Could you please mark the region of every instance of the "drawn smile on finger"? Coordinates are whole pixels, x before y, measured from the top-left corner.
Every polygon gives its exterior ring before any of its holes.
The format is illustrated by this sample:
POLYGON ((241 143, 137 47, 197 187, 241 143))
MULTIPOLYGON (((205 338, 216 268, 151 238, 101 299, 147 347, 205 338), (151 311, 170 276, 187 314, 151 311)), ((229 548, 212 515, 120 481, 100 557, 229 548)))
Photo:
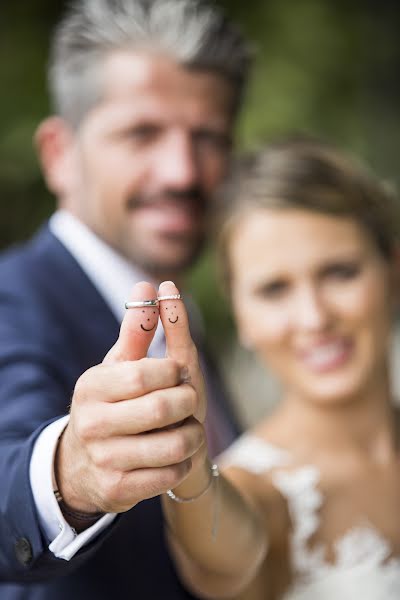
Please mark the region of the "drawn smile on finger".
POLYGON ((140 325, 141 329, 146 332, 151 332, 156 327, 158 319, 158 310, 152 310, 153 316, 152 318, 150 312, 145 310, 142 310, 142 314, 143 312, 145 317, 147 317, 147 315, 150 315, 146 320, 149 326, 145 327, 141 322, 140 325), (155 319, 155 321, 152 327, 151 325, 151 321, 155 319))
POLYGON ((142 330, 147 331, 145 332, 149 332, 151 331, 155 328, 156 324, 152 327, 148 329, 146 328, 141 324, 140 326, 142 330))
MULTIPOLYGON (((179 317, 179 315, 177 315, 175 319, 176 320, 174 320, 169 317, 168 316, 168 320, 171 324, 175 324, 178 321, 179 317)), ((177 307, 175 306, 171 307, 170 305, 170 308, 176 309, 177 307)), ((168 307, 165 307, 165 310, 168 311, 168 307)), ((171 315, 173 318, 173 314, 174 310, 172 310, 172 315, 171 315)))

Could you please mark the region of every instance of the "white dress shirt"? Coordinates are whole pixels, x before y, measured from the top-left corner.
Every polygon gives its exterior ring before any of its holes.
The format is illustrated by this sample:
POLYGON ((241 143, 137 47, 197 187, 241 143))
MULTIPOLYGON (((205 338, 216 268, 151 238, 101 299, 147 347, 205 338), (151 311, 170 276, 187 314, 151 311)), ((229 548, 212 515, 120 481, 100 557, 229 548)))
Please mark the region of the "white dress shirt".
MULTIPOLYGON (((137 282, 150 279, 107 245, 79 220, 66 211, 59 210, 50 219, 49 226, 51 231, 73 256, 109 306, 119 322, 121 322, 125 311, 124 302, 130 298, 133 285, 137 282)), ((64 519, 54 494, 55 484, 53 463, 58 440, 68 421, 69 416, 65 416, 46 427, 35 442, 30 464, 30 482, 41 525, 50 543, 49 548, 58 558, 70 560, 78 550, 112 522, 116 515, 108 513, 88 529, 79 534, 64 519)), ((165 353, 165 340, 162 328, 159 324, 148 354, 154 357, 163 357, 165 353)))

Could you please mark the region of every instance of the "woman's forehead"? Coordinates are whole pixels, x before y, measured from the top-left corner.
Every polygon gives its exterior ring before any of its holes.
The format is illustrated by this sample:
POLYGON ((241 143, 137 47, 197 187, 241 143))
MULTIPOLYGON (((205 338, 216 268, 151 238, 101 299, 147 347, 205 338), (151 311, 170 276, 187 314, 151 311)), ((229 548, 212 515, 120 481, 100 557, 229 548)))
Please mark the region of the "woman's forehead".
POLYGON ((327 235, 330 239, 341 239, 356 243, 363 242, 366 235, 364 228, 356 219, 348 216, 339 216, 305 209, 289 208, 269 208, 257 207, 248 211, 239 218, 233 236, 233 240, 258 241, 263 241, 267 244, 272 246, 276 244, 281 245, 284 240, 280 239, 283 234, 287 236, 286 241, 290 243, 292 239, 297 238, 312 242, 317 241, 324 245, 328 245, 327 235), (310 239, 310 233, 314 234, 310 239))
POLYGON ((352 218, 333 216, 306 210, 284 209, 268 209, 260 208, 250 212, 241 219, 232 235, 230 243, 230 254, 233 268, 239 268, 247 262, 257 267, 269 268, 274 271, 284 268, 295 270, 299 264, 307 262, 314 263, 322 262, 326 260, 352 255, 371 250, 374 245, 364 228, 352 218))

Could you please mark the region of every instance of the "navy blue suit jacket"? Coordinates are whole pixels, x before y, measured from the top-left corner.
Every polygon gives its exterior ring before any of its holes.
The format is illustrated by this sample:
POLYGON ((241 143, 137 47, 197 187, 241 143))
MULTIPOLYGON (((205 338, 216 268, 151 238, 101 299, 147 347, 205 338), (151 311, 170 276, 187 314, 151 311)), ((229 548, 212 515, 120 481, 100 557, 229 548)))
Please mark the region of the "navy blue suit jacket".
POLYGON ((180 585, 165 545, 159 498, 143 502, 117 518, 114 523, 68 562, 57 558, 48 550, 48 542, 40 528, 29 483, 29 466, 33 444, 45 424, 58 417, 66 414, 76 380, 89 367, 99 363, 118 337, 119 325, 107 306, 74 259, 45 226, 29 243, 6 252, 0 259, 0 552, 0 600, 67 600, 154 599, 158 598, 180 600, 192 598, 180 585))

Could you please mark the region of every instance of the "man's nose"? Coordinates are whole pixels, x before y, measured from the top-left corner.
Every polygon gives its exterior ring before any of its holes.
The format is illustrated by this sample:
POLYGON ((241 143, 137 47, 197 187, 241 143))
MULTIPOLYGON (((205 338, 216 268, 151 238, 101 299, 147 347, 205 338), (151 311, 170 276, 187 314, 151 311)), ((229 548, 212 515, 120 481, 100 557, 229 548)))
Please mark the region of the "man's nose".
POLYGON ((187 132, 175 131, 170 133, 164 141, 158 157, 158 163, 155 167, 159 183, 166 188, 182 190, 192 188, 198 184, 199 174, 199 167, 194 144, 191 134, 187 132))
POLYGON ((298 290, 293 307, 293 319, 298 326, 304 330, 314 332, 323 331, 329 323, 330 317, 330 312, 326 300, 317 286, 311 285, 307 285, 298 290))

